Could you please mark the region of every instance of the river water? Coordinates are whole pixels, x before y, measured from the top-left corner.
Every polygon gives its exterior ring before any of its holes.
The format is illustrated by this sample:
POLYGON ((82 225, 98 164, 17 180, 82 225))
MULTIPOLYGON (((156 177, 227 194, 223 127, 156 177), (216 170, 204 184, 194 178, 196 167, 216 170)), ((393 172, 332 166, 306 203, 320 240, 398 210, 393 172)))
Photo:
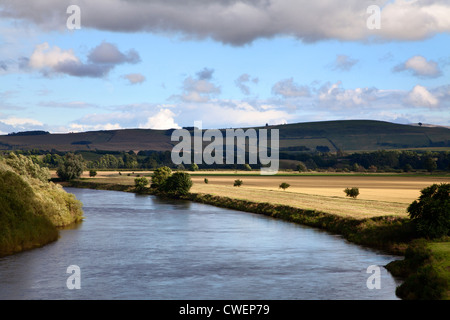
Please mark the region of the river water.
POLYGON ((397 299, 395 289, 399 282, 391 276, 383 266, 399 257, 363 248, 348 242, 341 237, 321 231, 255 214, 224 209, 197 203, 161 199, 154 196, 112 191, 66 188, 84 203, 85 220, 75 227, 61 231, 59 240, 46 246, 0 259, 0 299, 99 299, 206 300, 211 299, 226 300, 230 299, 269 300, 355 300, 397 299), (378 266, 380 273, 368 273, 368 266, 378 266), (380 288, 368 289, 368 284, 380 283, 380 288), (69 265, 78 267, 77 271, 68 270, 69 265))

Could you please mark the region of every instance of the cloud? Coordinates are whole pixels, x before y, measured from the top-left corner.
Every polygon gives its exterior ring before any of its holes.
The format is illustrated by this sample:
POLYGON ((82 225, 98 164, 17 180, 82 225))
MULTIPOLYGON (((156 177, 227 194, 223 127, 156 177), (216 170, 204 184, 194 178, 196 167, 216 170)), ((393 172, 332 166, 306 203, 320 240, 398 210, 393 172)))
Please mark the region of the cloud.
POLYGON ((129 51, 125 54, 119 51, 116 45, 107 42, 103 42, 93 49, 88 56, 89 61, 95 64, 110 64, 114 65, 118 64, 127 63, 135 64, 141 61, 138 53, 133 49, 129 51))
MULTIPOLYGON (((185 38, 202 39, 210 38, 223 43, 234 45, 245 45, 263 37, 267 39, 280 36, 291 36, 306 42, 334 39, 342 41, 366 41, 373 38, 385 41, 394 40, 420 40, 437 34, 450 32, 450 3, 446 0, 408 1, 404 0, 374 0, 367 3, 356 0, 337 1, 333 0, 319 0, 315 1, 301 0, 294 1, 290 0, 200 0, 196 1, 176 0, 169 1, 163 0, 141 1, 105 0, 92 1, 80 0, 76 2, 81 7, 81 27, 85 28, 116 32, 147 32, 180 35, 185 38), (365 11, 369 5, 378 5, 381 9, 381 29, 371 30, 367 28, 366 22, 370 15, 365 11)), ((62 30, 66 28, 67 15, 64 11, 71 2, 67 1, 62 4, 60 0, 33 1, 21 0, 3 0, 0 6, 0 17, 11 18, 33 23, 45 30, 62 30)))
POLYGON ((0 119, 0 134, 5 134, 15 132, 23 131, 40 130, 44 130, 44 124, 37 120, 29 118, 18 117, 14 116, 10 116, 7 118, 0 119))
POLYGON ((117 65, 125 63, 137 63, 141 60, 137 51, 131 50, 126 54, 121 53, 115 45, 105 42, 92 49, 87 58, 87 63, 82 62, 74 53, 72 49, 64 50, 56 46, 51 47, 47 42, 45 42, 36 46, 34 51, 28 61, 28 66, 33 69, 40 70, 44 75, 49 76, 55 74, 63 74, 78 77, 87 77, 100 78, 105 76, 117 65))
POLYGON ((282 80, 276 83, 272 88, 272 93, 278 95, 280 95, 285 98, 300 97, 306 97, 310 96, 310 91, 308 87, 306 86, 301 86, 295 83, 294 82, 293 78, 289 78, 289 79, 282 80))
POLYGON ((192 102, 201 103, 209 101, 211 97, 220 93, 221 89, 212 82, 212 76, 213 70, 208 69, 204 69, 196 74, 197 75, 196 79, 190 76, 184 79, 182 87, 183 91, 182 95, 173 95, 170 99, 179 99, 184 102, 192 102))
POLYGON ((349 56, 345 55, 337 55, 336 59, 332 65, 332 69, 334 70, 345 71, 349 71, 354 65, 358 63, 358 60, 350 58, 349 56))
POLYGON ((250 75, 246 74, 242 74, 242 75, 238 77, 235 81, 236 86, 240 89, 243 94, 248 95, 250 94, 250 88, 245 84, 249 82, 258 83, 260 79, 256 78, 250 79, 250 75))
POLYGON ((140 128, 159 129, 159 130, 166 129, 177 129, 182 128, 176 123, 175 122, 174 118, 175 114, 169 109, 161 109, 156 115, 149 117, 146 123, 140 126, 142 127, 140 128))
POLYGON ((196 73, 198 79, 201 80, 211 80, 212 78, 213 72, 214 74, 214 69, 212 69, 204 68, 203 70, 196 73))
POLYGON ((409 103, 414 106, 421 107, 425 107, 430 108, 437 107, 439 103, 439 100, 429 91, 424 87, 420 85, 416 85, 409 93, 405 99, 407 103, 409 103))
POLYGON ((437 63, 433 60, 428 61, 422 56, 418 55, 409 59, 405 62, 394 67, 393 70, 395 72, 409 71, 415 76, 421 78, 434 78, 438 77, 442 75, 442 73, 437 63))
POLYGON ((143 83, 146 79, 147 78, 143 75, 139 73, 131 73, 133 74, 129 74, 122 76, 125 78, 131 83, 129 84, 139 84, 143 83))

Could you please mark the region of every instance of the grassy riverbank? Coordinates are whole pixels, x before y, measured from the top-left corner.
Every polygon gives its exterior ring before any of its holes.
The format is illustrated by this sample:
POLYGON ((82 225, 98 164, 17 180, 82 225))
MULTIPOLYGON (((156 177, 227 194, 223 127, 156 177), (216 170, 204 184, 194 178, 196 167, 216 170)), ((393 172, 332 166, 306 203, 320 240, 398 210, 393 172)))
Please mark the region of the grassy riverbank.
POLYGON ((50 174, 47 169, 41 168, 25 157, 13 155, 5 159, 0 159, 0 257, 45 245, 58 239, 59 235, 58 228, 69 225, 82 219, 81 203, 72 195, 65 192, 60 186, 48 181, 50 174))
MULTIPOLYGON (((312 195, 276 190, 261 189, 254 186, 235 188, 225 185, 205 183, 200 180, 194 183, 191 193, 182 197, 183 199, 241 211, 263 214, 271 217, 318 228, 341 235, 351 242, 365 246, 380 249, 393 254, 405 255, 405 260, 400 260, 407 265, 411 257, 420 256, 420 252, 414 249, 415 232, 406 213, 407 203, 401 201, 397 202, 387 202, 371 200, 349 199, 342 197, 328 197, 321 195, 312 195), (294 198, 311 198, 312 208, 301 208, 303 202, 292 202, 294 198), (323 208, 329 208, 330 212, 318 210, 320 204, 323 208), (381 211, 374 211, 373 205, 378 205, 381 211), (345 201, 346 205, 336 205, 345 201), (366 205, 373 206, 364 209, 366 205), (353 214, 350 208, 355 210, 353 214), (193 192, 200 190, 204 192, 193 192)), ((392 273, 405 279, 405 285, 398 288, 398 295, 404 299, 450 299, 449 292, 450 282, 449 278, 450 246, 448 239, 438 242, 425 242, 430 253, 428 259, 422 260, 422 264, 412 268, 387 266, 392 273), (430 290, 421 295, 422 288, 427 288, 426 281, 430 283, 439 283, 435 290, 430 290), (431 265, 434 271, 423 276, 423 265, 431 265), (417 278, 422 281, 417 286, 417 278)), ((135 177, 144 173, 116 175, 118 173, 94 179, 82 179, 72 182, 68 185, 76 187, 135 192, 133 184, 135 177)), ((411 182, 425 184, 429 182, 428 177, 420 177, 411 182)), ((157 194, 155 190, 148 188, 143 193, 152 194, 157 194)), ((236 176, 225 177, 229 183, 236 176)), ((209 175, 208 179, 214 181, 214 176, 209 175)), ((400 185, 405 185, 405 181, 400 181, 400 185)), ((389 187, 393 187, 392 182, 388 182, 389 187)), ((198 172, 197 176, 203 178, 198 172)), ((285 180, 285 176, 279 178, 285 180)))

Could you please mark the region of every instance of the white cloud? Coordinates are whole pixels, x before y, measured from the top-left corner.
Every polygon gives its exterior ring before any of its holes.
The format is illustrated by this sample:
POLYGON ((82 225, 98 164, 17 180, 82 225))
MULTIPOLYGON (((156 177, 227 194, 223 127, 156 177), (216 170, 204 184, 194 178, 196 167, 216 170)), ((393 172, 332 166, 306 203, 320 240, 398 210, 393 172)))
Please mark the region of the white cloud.
POLYGON ((177 129, 182 128, 176 123, 175 122, 174 117, 175 115, 171 110, 167 109, 161 109, 157 114, 148 118, 147 122, 143 125, 141 125, 141 128, 158 129, 177 129))
POLYGON ((424 87, 420 85, 416 85, 410 92, 407 96, 406 98, 406 102, 409 103, 414 106, 432 108, 438 106, 439 102, 439 100, 429 91, 424 87))
POLYGON ((405 62, 401 64, 396 66, 393 70, 396 72, 407 71, 411 71, 414 76, 424 78, 435 78, 441 76, 441 71, 437 63, 433 60, 428 61, 422 56, 417 55, 409 59, 405 62))
POLYGON ((131 83, 129 84, 139 84, 143 83, 146 79, 147 78, 143 75, 139 73, 131 73, 133 74, 129 74, 122 76, 125 78, 131 83))
POLYGON ((306 86, 301 86, 295 83, 294 82, 293 78, 289 78, 289 79, 282 80, 276 83, 272 88, 272 93, 283 96, 284 98, 295 97, 307 97, 310 95, 310 91, 308 87, 306 86))
POLYGON ((63 50, 59 47, 55 46, 51 48, 47 42, 37 45, 29 60, 29 66, 36 69, 49 68, 53 68, 61 63, 71 62, 80 63, 79 59, 74 55, 73 50, 63 50))

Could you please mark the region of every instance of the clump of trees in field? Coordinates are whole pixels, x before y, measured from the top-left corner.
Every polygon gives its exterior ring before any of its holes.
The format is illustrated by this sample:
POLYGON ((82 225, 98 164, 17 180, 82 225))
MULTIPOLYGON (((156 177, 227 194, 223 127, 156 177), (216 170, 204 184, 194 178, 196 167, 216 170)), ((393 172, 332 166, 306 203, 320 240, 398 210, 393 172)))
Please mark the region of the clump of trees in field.
POLYGON ((236 179, 234 182, 233 186, 238 187, 240 187, 243 183, 243 181, 239 179, 236 179))
POLYGON ((164 193, 177 196, 186 195, 189 191, 193 184, 190 175, 186 172, 182 171, 178 171, 173 174, 170 168, 165 166, 155 170, 152 176, 152 187, 158 191, 164 193))
POLYGON ((355 187, 351 187, 353 188, 348 188, 344 189, 344 191, 346 195, 346 196, 356 199, 359 194, 359 188, 355 187))
POLYGON ((283 189, 284 190, 285 190, 290 187, 290 184, 284 182, 280 184, 279 188, 283 189))

